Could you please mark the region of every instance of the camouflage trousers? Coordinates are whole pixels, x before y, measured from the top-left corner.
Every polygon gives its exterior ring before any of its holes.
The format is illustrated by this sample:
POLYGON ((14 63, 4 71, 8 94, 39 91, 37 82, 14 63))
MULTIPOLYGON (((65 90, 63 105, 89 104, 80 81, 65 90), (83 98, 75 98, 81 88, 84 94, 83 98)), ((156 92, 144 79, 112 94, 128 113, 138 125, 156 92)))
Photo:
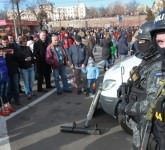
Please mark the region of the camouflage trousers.
POLYGON ((133 132, 133 137, 132 142, 134 149, 137 148, 139 148, 141 144, 141 133, 139 127, 139 126, 134 120, 130 119, 129 122, 131 126, 131 128, 133 132))
POLYGON ((133 133, 133 139, 132 143, 134 148, 132 149, 134 150, 138 150, 140 147, 143 135, 143 132, 145 127, 146 121, 144 117, 144 116, 145 115, 140 112, 145 112, 146 106, 147 105, 146 101, 143 101, 139 102, 132 103, 134 104, 129 106, 130 107, 127 107, 126 111, 128 115, 128 116, 132 116, 132 118, 134 118, 138 117, 138 120, 136 121, 130 117, 129 122, 130 128, 132 129, 133 133))

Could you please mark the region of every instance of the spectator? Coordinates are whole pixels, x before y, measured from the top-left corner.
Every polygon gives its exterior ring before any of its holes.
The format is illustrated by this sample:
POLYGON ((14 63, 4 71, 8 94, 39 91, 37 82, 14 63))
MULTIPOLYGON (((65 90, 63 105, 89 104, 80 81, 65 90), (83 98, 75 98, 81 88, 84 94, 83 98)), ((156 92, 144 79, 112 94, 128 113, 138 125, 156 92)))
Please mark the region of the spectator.
POLYGON ((17 59, 18 60, 17 50, 18 51, 16 47, 13 44, 9 43, 8 38, 9 37, 3 36, 2 39, 2 45, 5 49, 9 49, 10 51, 10 52, 6 54, 6 60, 8 71, 9 78, 8 83, 8 91, 7 98, 10 103, 12 98, 13 98, 15 102, 16 105, 20 105, 19 94, 19 67, 17 59))
POLYGON ((20 39, 20 45, 18 51, 18 57, 19 65, 22 77, 24 84, 25 95, 26 95, 28 99, 31 99, 32 93, 32 89, 34 77, 33 65, 32 65, 34 62, 34 58, 32 52, 28 46, 27 45, 27 37, 23 36, 20 39))
POLYGON ((3 48, 1 46, 0 48, 0 116, 6 116, 10 114, 10 113, 15 111, 15 110, 11 105, 7 99, 7 91, 8 75, 8 71, 5 58, 5 53, 3 48))
POLYGON ((88 58, 87 49, 85 45, 81 43, 83 42, 82 41, 81 36, 77 35, 75 37, 75 44, 72 45, 69 50, 69 61, 71 65, 72 70, 73 69, 75 80, 77 91, 78 96, 80 94, 81 94, 82 91, 81 86, 81 68, 85 66, 87 63, 88 58))
POLYGON ((27 45, 30 49, 32 52, 33 54, 34 45, 34 41, 33 36, 29 36, 28 38, 27 45))
POLYGON ((45 78, 46 86, 47 89, 52 88, 50 80, 51 76, 51 67, 48 63, 47 65, 45 57, 46 55, 46 49, 48 45, 48 42, 46 38, 46 33, 45 31, 41 31, 40 34, 40 39, 36 42, 34 44, 34 55, 36 58, 36 62, 37 78, 37 88, 38 92, 42 92, 45 91, 42 86, 43 82, 43 78, 45 78))
MULTIPOLYGON (((14 49, 18 49, 19 46, 16 42, 12 34, 9 34, 8 37, 8 39, 10 47, 13 47, 14 49)), ((19 93, 23 93, 23 91, 21 87, 20 80, 20 72, 18 72, 19 78, 19 93)), ((21 37, 21 36, 20 35, 20 37, 21 37)))
POLYGON ((111 54, 110 47, 112 46, 112 42, 109 36, 109 34, 108 34, 104 36, 104 38, 101 43, 102 49, 102 58, 104 62, 104 71, 108 70, 112 60, 112 55, 111 54))
POLYGON ((83 72, 87 74, 87 87, 86 96, 89 96, 90 93, 95 94, 95 90, 93 89, 93 85, 96 84, 96 81, 99 75, 99 70, 96 66, 93 59, 90 57, 89 56, 88 63, 87 67, 83 67, 82 70, 83 72))
POLYGON ((67 58, 66 54, 64 50, 59 44, 59 39, 57 35, 52 35, 51 42, 52 40, 51 44, 47 47, 46 56, 46 60, 48 64, 50 64, 53 70, 54 80, 55 78, 55 83, 57 90, 57 94, 59 95, 63 93, 61 92, 71 92, 71 89, 70 91, 67 79, 66 66, 67 62, 67 58), (61 77, 63 85, 63 91, 60 85, 60 77, 61 77))
POLYGON ((14 48, 17 48, 18 46, 15 40, 14 41, 14 37, 10 34, 9 33, 8 38, 9 44, 13 45, 14 48))
MULTIPOLYGON (((34 54, 34 41, 35 43, 34 38, 33 36, 29 36, 28 38, 27 45, 27 47, 28 45, 33 54, 33 56, 35 59, 34 54)), ((32 68, 33 73, 32 73, 34 76, 33 75, 34 79, 32 80, 37 79, 37 75, 36 64, 34 64, 36 63, 32 64, 33 70, 32 68)))
POLYGON ((82 45, 83 43, 86 47, 88 57, 92 57, 94 61, 95 59, 93 53, 91 40, 87 38, 86 37, 85 33, 83 32, 79 32, 78 35, 80 35, 82 39, 82 45))
POLYGON ((67 59, 68 57, 68 51, 71 45, 73 45, 74 40, 70 37, 69 33, 66 32, 64 35, 64 37, 62 41, 62 44, 65 51, 67 55, 67 59))
POLYGON ((101 33, 100 33, 99 29, 97 29, 96 34, 96 44, 100 46, 101 33))
POLYGON ((128 50, 129 50, 128 44, 126 36, 126 32, 125 31, 121 31, 121 33, 119 37, 118 44, 118 50, 119 56, 121 61, 125 59, 128 54, 128 50))
POLYGON ((116 42, 112 34, 112 46, 110 47, 112 58, 112 64, 116 63, 115 62, 117 49, 116 46, 116 42))

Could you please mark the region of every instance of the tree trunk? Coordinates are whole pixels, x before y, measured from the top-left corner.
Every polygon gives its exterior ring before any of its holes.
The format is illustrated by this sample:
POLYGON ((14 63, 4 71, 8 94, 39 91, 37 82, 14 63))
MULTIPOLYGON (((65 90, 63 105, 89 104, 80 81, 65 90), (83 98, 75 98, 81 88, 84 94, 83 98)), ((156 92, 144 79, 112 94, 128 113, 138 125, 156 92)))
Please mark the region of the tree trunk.
POLYGON ((20 2, 16 1, 16 7, 18 16, 17 20, 18 18, 18 33, 21 34, 22 34, 22 30, 21 21, 21 17, 19 7, 19 3, 20 2))

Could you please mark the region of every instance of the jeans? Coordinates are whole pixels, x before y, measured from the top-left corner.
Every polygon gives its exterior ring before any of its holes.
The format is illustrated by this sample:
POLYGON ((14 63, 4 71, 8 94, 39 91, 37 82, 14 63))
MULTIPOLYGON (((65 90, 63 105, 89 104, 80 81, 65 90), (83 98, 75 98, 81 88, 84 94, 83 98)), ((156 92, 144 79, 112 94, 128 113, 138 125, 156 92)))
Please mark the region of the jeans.
POLYGON ((57 89, 57 92, 62 92, 62 89, 60 85, 60 76, 63 84, 63 90, 68 90, 69 88, 66 72, 66 67, 64 65, 60 65, 58 68, 53 70, 53 74, 55 82, 55 85, 57 89))
POLYGON ((0 98, 2 98, 0 101, 0 106, 1 106, 6 103, 7 103, 7 82, 4 81, 3 83, 0 83, 0 98))
POLYGON ((35 68, 31 67, 26 69, 21 69, 21 73, 24 84, 25 95, 26 94, 27 95, 31 94, 32 90, 32 88, 34 80, 34 69, 35 68))
POLYGON ((95 91, 93 91, 93 86, 92 88, 94 82, 95 84, 96 80, 97 79, 87 79, 87 93, 89 94, 90 93, 94 94, 95 91))
POLYGON ((19 75, 20 74, 16 73, 12 75, 9 75, 8 88, 8 92, 7 97, 10 102, 12 97, 13 99, 14 97, 15 102, 18 102, 19 100, 19 75))
POLYGON ((106 71, 109 67, 111 63, 111 59, 104 59, 104 68, 106 71))

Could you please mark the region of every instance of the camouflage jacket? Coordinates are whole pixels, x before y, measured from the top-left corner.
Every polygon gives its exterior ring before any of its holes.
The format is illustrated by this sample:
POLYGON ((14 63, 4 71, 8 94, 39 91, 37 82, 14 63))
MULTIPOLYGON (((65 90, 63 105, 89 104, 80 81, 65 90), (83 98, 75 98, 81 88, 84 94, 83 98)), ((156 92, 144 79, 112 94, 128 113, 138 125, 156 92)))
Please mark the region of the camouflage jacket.
POLYGON ((160 56, 158 55, 154 56, 154 57, 147 61, 142 61, 143 64, 140 65, 142 66, 141 69, 139 71, 140 77, 139 81, 140 79, 139 84, 142 89, 146 90, 146 95, 144 99, 145 100, 139 101, 134 102, 131 106, 131 109, 129 106, 129 114, 135 114, 140 116, 145 114, 147 112, 149 105, 149 104, 155 97, 157 93, 160 86, 159 83, 160 79, 162 78, 161 73, 161 63, 160 56), (150 61, 150 63, 147 62, 150 61))

